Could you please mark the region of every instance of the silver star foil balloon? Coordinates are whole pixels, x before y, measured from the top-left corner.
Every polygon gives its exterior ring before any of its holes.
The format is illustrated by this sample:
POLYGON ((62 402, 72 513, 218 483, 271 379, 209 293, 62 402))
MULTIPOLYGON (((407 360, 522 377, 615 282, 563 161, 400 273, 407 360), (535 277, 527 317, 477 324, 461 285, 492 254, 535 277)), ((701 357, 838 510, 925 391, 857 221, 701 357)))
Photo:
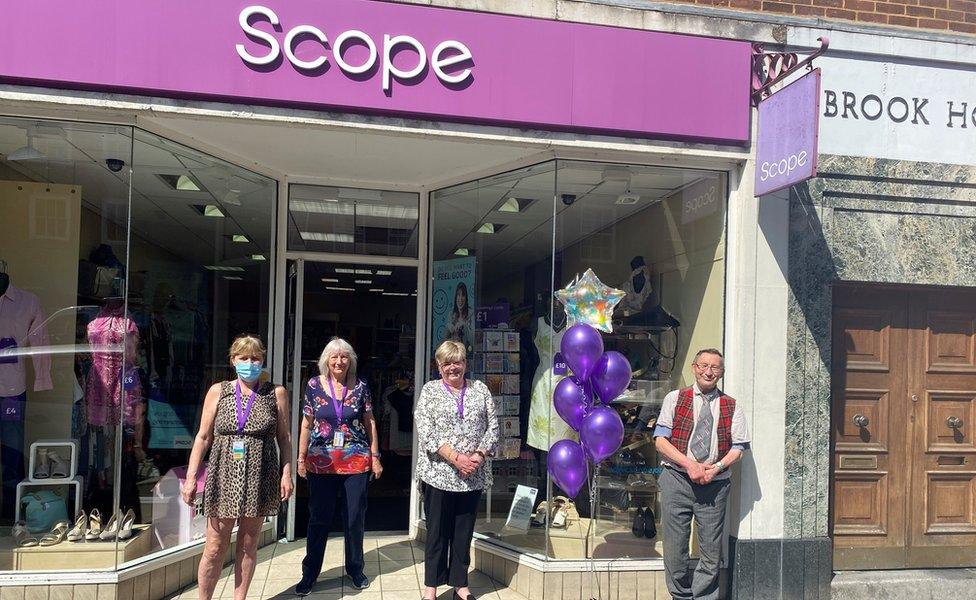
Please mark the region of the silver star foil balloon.
POLYGON ((612 333, 612 317, 615 306, 626 296, 624 291, 604 285, 591 269, 587 269, 583 276, 578 277, 565 288, 555 292, 556 297, 563 305, 570 326, 580 323, 589 325, 601 331, 608 333, 612 333))

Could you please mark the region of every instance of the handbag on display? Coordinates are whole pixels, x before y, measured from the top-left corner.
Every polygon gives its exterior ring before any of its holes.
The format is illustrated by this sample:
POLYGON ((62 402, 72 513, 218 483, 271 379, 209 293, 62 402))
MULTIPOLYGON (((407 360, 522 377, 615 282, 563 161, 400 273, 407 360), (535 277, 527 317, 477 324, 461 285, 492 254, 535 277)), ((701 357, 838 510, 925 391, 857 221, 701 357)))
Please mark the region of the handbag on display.
POLYGON ((46 532, 51 531, 56 523, 69 520, 65 498, 55 491, 49 490, 41 490, 26 494, 21 500, 23 507, 22 513, 28 530, 32 533, 46 532))

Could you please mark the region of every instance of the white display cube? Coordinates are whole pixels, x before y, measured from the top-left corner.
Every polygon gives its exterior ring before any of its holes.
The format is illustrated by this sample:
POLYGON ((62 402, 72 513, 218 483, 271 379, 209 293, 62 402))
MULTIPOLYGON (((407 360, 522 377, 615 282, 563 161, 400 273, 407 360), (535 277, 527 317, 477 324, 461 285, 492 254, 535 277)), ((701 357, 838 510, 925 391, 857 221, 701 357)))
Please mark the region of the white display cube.
POLYGON ((27 475, 27 479, 32 482, 60 481, 65 482, 72 480, 78 473, 78 458, 79 450, 78 441, 74 439, 42 439, 34 442, 30 445, 29 460, 29 469, 27 475), (38 451, 42 449, 48 450, 55 449, 60 449, 59 455, 70 463, 68 477, 52 477, 41 479, 35 479, 34 475, 37 464, 38 451), (69 456, 63 456, 66 451, 69 456))
POLYGON ((196 500, 193 507, 188 505, 182 500, 182 489, 186 476, 187 467, 178 467, 169 470, 156 484, 153 489, 153 499, 152 518, 154 535, 157 543, 161 549, 167 549, 205 537, 207 526, 206 519, 203 513, 203 497, 206 478, 206 468, 202 469, 198 479, 196 500))

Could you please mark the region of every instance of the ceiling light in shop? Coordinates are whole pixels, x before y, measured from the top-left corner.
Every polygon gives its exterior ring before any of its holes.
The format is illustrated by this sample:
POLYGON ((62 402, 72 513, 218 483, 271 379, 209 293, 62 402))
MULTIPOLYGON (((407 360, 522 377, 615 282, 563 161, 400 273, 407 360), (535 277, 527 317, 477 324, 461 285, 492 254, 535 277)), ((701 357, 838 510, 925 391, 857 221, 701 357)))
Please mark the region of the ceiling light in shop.
POLYGON ((509 213, 516 213, 523 212, 528 206, 534 202, 534 199, 519 198, 511 197, 504 200, 497 208, 498 212, 509 213))
POLYGON ((28 130, 27 139, 27 145, 16 149, 7 156, 7 160, 12 161, 16 161, 35 160, 44 158, 45 155, 34 147, 33 142, 33 134, 28 130))
POLYGON ((244 235, 236 234, 232 236, 232 241, 235 243, 248 243, 250 240, 244 235))
POLYGON ((325 283, 339 283, 339 279, 333 278, 322 278, 321 281, 325 283))
POLYGON ((197 183, 190 177, 186 175, 160 174, 156 174, 166 185, 172 189, 179 191, 201 191, 201 189, 197 183))
POLYGON ((326 286, 325 288, 326 290, 337 291, 352 292, 356 291, 355 288, 345 287, 330 286, 326 286))
POLYGON ((383 292, 382 295, 387 296, 393 296, 404 297, 409 295, 408 293, 402 292, 383 292))
POLYGON ((335 200, 326 199, 317 201, 303 200, 294 200, 289 203, 289 208, 293 212, 347 216, 357 215, 358 216, 388 219, 417 220, 420 213, 416 207, 359 203, 339 202, 335 200))
POLYGON ((340 233, 305 232, 300 232, 302 239, 306 241, 314 241, 340 243, 354 243, 355 239, 352 234, 340 233))
POLYGON ((469 249, 467 248, 459 248, 455 250, 453 254, 457 256, 469 256, 469 249))
POLYGON ((207 270, 219 272, 243 272, 244 268, 236 266, 209 265, 206 265, 203 267, 207 270))
POLYGON ((477 233, 484 234, 493 234, 500 233, 507 225, 503 224, 489 223, 483 223, 476 231, 477 233))
POLYGON ((355 269, 354 272, 357 275, 371 275, 373 274, 371 270, 367 269, 355 269))
POLYGON ((369 288, 369 291, 372 292, 382 292, 384 291, 383 288, 369 288))
POLYGON ((225 276, 223 277, 225 280, 232 281, 243 281, 243 278, 238 276, 225 276))
POLYGON ((632 192, 628 190, 626 193, 619 195, 615 203, 618 205, 625 205, 625 206, 637 204, 640 200, 641 196, 632 192))
POLYGON ((369 285, 373 283, 372 280, 359 279, 354 281, 355 284, 369 285))
POLYGON ((217 218, 222 218, 226 216, 222 211, 219 206, 210 204, 205 205, 199 204, 195 204, 190 206, 199 214, 206 217, 217 218))
POLYGON ((392 275, 392 271, 388 270, 377 270, 375 274, 379 276, 388 276, 392 275))
POLYGON ((355 272, 353 269, 336 267, 335 270, 336 273, 345 274, 354 274, 355 272))
POLYGON ((255 261, 266 261, 266 259, 265 255, 261 254, 251 254, 251 259, 255 261))

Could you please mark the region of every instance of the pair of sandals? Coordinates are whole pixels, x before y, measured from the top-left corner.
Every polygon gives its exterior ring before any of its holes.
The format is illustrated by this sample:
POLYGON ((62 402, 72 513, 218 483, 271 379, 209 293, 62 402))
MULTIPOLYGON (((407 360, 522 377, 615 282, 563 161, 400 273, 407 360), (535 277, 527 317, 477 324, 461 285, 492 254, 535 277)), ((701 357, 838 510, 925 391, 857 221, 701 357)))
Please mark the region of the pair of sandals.
POLYGON ((74 542, 99 540, 106 541, 115 539, 124 540, 131 538, 133 534, 133 528, 135 524, 135 513, 131 508, 124 513, 116 513, 103 528, 100 512, 95 508, 89 516, 83 511, 79 512, 74 526, 67 534, 68 541, 74 542))
POLYGON ((39 538, 35 537, 28 529, 24 521, 20 521, 13 526, 12 530, 12 535, 17 546, 22 548, 37 547, 47 547, 59 544, 65 540, 68 534, 70 526, 70 522, 62 520, 57 522, 54 526, 51 531, 39 538))
POLYGON ((566 528, 570 510, 574 506, 573 502, 564 496, 557 496, 551 501, 543 501, 530 519, 530 525, 537 527, 544 527, 546 523, 551 517, 551 526, 557 528, 566 528))

